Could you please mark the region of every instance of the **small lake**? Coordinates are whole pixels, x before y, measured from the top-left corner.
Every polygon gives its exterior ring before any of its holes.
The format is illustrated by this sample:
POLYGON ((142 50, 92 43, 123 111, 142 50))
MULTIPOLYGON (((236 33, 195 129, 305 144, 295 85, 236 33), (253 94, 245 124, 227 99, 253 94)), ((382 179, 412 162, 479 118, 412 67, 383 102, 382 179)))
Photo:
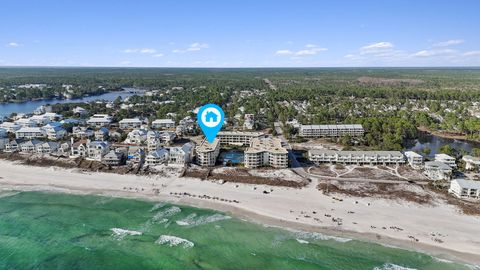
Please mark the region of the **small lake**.
POLYGON ((31 101, 16 103, 8 103, 0 104, 0 118, 4 117, 8 117, 12 113, 31 113, 37 108, 43 105, 47 105, 69 103, 76 103, 96 101, 99 100, 112 101, 119 97, 123 99, 130 96, 137 95, 141 95, 141 93, 134 93, 140 90, 132 88, 123 88, 126 90, 122 91, 110 92, 99 95, 91 96, 86 96, 81 98, 69 99, 51 99, 31 101))
POLYGON ((449 145, 458 151, 464 151, 470 153, 473 148, 480 148, 480 143, 468 141, 444 138, 429 134, 425 133, 420 133, 419 138, 410 143, 412 144, 407 149, 407 151, 414 151, 425 156, 429 158, 434 158, 434 156, 440 152, 440 148, 445 145, 449 145), (423 153, 424 148, 429 148, 431 153, 427 154, 423 153))

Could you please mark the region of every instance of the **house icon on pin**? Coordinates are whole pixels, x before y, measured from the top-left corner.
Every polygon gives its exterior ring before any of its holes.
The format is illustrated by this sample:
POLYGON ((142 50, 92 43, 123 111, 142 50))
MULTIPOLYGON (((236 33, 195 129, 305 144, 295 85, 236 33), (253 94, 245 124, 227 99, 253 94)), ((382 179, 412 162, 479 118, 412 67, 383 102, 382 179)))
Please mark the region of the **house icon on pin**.
POLYGON ((215 123, 217 122, 218 115, 211 111, 209 111, 208 113, 207 111, 206 118, 206 122, 215 123))

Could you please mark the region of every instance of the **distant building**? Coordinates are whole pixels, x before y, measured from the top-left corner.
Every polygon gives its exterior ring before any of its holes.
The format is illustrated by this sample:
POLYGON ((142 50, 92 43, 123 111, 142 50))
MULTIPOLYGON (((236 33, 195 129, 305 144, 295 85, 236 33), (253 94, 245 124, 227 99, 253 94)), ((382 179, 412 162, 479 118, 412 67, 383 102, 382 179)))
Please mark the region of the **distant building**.
POLYGON ((220 131, 217 135, 217 137, 220 141, 221 146, 222 145, 231 145, 246 146, 250 145, 252 139, 255 138, 259 138, 265 134, 261 132, 255 132, 233 131, 220 131))
POLYGON ((10 122, 2 122, 4 123, 0 124, 0 127, 6 129, 8 133, 13 133, 22 127, 22 126, 16 123, 10 122))
POLYGON ((170 129, 175 128, 175 121, 174 121, 171 119, 156 119, 158 120, 154 120, 151 125, 153 129, 170 129))
POLYGON ((43 127, 44 130, 48 139, 51 140, 58 140, 62 139, 67 135, 67 131, 61 127, 59 126, 49 125, 47 125, 43 127))
POLYGON ((244 117, 244 126, 243 124, 244 129, 252 130, 254 128, 255 120, 254 114, 245 114, 244 117))
POLYGON ((4 138, 8 136, 7 132, 8 133, 7 129, 3 128, 0 128, 0 138, 4 138))
POLYGON ((35 123, 35 126, 42 126, 47 124, 55 120, 51 120, 46 114, 41 114, 43 115, 34 115, 27 119, 35 123))
POLYGON ((194 144, 192 143, 187 143, 180 147, 171 147, 169 150, 169 164, 179 165, 183 165, 187 164, 191 162, 193 157, 194 144))
POLYGON ((88 156, 87 155, 87 141, 81 141, 73 142, 73 138, 72 137, 70 156, 71 158, 84 157, 88 156))
POLYGON ((444 163, 437 161, 431 161, 429 162, 425 162, 424 167, 424 174, 430 179, 435 181, 440 180, 450 180, 452 176, 452 168, 448 165, 444 163))
POLYGON ((88 113, 89 112, 85 109, 81 107, 77 107, 73 109, 73 113, 76 114, 80 114, 78 115, 82 116, 88 113))
POLYGON ((127 138, 125 141, 125 143, 130 144, 140 145, 146 142, 147 138, 147 130, 143 129, 135 129, 128 133, 127 138))
POLYGON ((407 151, 404 153, 409 165, 413 168, 418 169, 423 167, 423 163, 424 161, 423 156, 415 152, 411 151, 407 151))
POLYGON ((42 115, 40 116, 42 116, 49 119, 51 121, 59 121, 64 117, 60 114, 59 114, 51 112, 47 112, 42 115))
POLYGON ((110 125, 112 121, 112 117, 106 114, 94 114, 87 122, 87 124, 92 127, 101 127, 110 125))
POLYGON ((148 154, 145 159, 145 165, 150 166, 154 166, 158 165, 163 164, 166 162, 167 162, 169 153, 168 152, 165 148, 163 148, 148 153, 148 154))
POLYGON ((454 195, 459 198, 468 198, 479 199, 480 197, 480 181, 476 181, 463 179, 455 179, 450 182, 450 187, 448 191, 448 192, 454 195))
POLYGON ((25 140, 21 139, 13 139, 15 140, 11 140, 6 143, 5 142, 4 148, 4 152, 9 153, 11 153, 19 151, 19 145, 25 140))
POLYGON ((220 149, 220 141, 218 138, 214 138, 216 139, 210 144, 205 140, 203 140, 201 144, 196 147, 197 161, 197 162, 200 166, 209 167, 214 166, 218 157, 220 149))
POLYGON ((442 154, 435 154, 435 161, 441 162, 448 165, 449 166, 454 169, 457 168, 456 162, 456 158, 448 155, 446 154, 440 153, 442 154))
POLYGON ((134 118, 130 119, 122 119, 119 123, 119 127, 122 129, 136 129, 141 128, 142 124, 142 121, 137 118, 134 118))
POLYGON ((104 141, 108 139, 109 134, 109 130, 107 128, 103 127, 93 133, 94 134, 95 140, 104 141))
POLYGON ((265 166, 270 166, 276 168, 288 168, 288 150, 282 146, 281 140, 276 138, 255 138, 251 140, 250 145, 245 151, 244 163, 246 168, 255 168, 265 166))
POLYGON ((465 169, 471 171, 478 171, 480 168, 480 158, 471 156, 470 155, 466 155, 462 157, 462 159, 465 163, 465 169))
POLYGON ((21 118, 17 120, 16 119, 15 124, 16 124, 21 127, 37 127, 37 123, 34 121, 28 118, 21 118))
POLYGON ((314 138, 317 137, 340 137, 348 135, 348 136, 357 137, 363 136, 364 132, 363 126, 358 124, 349 124, 345 125, 300 125, 299 135, 302 137, 314 138))
POLYGON ((42 128, 36 127, 22 127, 22 128, 16 131, 15 134, 17 139, 27 139, 42 138, 46 137, 46 132, 42 128))
POLYGON ((340 151, 321 149, 313 149, 308 151, 309 160, 316 164, 327 163, 357 164, 358 165, 366 164, 370 165, 381 164, 385 165, 392 164, 396 165, 405 163, 405 157, 401 152, 397 151, 340 151))
POLYGON ((74 137, 82 139, 88 138, 93 136, 94 135, 94 131, 92 129, 85 127, 73 127, 72 129, 72 133, 74 137))

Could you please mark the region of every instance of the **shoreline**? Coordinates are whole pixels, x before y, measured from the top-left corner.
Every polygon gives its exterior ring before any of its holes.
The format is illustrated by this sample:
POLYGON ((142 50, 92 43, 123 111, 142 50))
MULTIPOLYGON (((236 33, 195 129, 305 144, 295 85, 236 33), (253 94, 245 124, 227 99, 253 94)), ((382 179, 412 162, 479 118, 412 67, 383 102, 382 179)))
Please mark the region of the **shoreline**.
POLYGON ((480 143, 480 140, 470 139, 465 135, 456 135, 454 134, 441 132, 437 131, 433 131, 425 127, 417 127, 417 131, 418 130, 421 132, 423 132, 433 136, 435 136, 446 139, 458 140, 466 142, 476 143, 480 143))
MULTIPOLYGON (((275 227, 290 230, 302 230, 321 233, 330 236, 346 238, 389 246, 407 250, 425 253, 437 258, 476 265, 480 265, 480 253, 470 253, 465 250, 472 250, 472 245, 476 246, 478 238, 468 245, 441 246, 428 244, 422 237, 421 242, 416 242, 405 239, 387 230, 380 230, 379 233, 366 231, 362 229, 355 230, 350 226, 326 226, 318 224, 312 224, 311 219, 296 220, 285 214, 281 214, 278 209, 272 209, 271 203, 278 204, 277 197, 270 201, 268 196, 262 196, 251 190, 254 185, 240 184, 221 185, 207 181, 171 177, 166 179, 161 179, 157 177, 119 176, 118 179, 113 179, 104 173, 84 173, 55 167, 45 168, 14 164, 14 162, 0 161, 0 188, 3 190, 57 192, 70 194, 97 195, 154 201, 161 201, 181 205, 210 209, 227 213, 235 217, 266 226, 275 227), (222 197, 238 196, 240 204, 231 204, 224 202, 181 196, 171 195, 172 190, 184 189, 188 187, 189 194, 197 190, 199 194, 210 194, 222 197), (162 191, 157 195, 145 189, 153 182, 158 181, 162 183, 162 191), (135 181, 139 191, 141 187, 146 192, 135 192, 123 190, 120 184, 127 184, 135 181), (64 177, 74 181, 85 178, 85 183, 74 184, 67 181, 57 181, 57 177, 64 177), (37 176, 42 175, 48 179, 50 172, 51 180, 42 180, 37 176), (235 185, 241 185, 242 190, 236 191, 235 185), (91 178, 99 185, 92 185, 91 178), (258 205, 258 201, 264 201, 263 205, 258 205)), ((295 195, 296 201, 290 205, 286 203, 287 207, 296 210, 306 208, 309 202, 307 197, 305 201, 295 195)), ((281 188, 282 193, 294 194, 306 192, 311 190, 301 189, 281 188)), ((365 222, 371 218, 367 215, 356 221, 365 222)), ((473 218, 475 232, 478 225, 478 218, 473 218)), ((417 237, 426 232, 421 231, 417 234, 410 233, 417 237)), ((273 187, 276 192, 280 192, 279 187, 273 187)), ((376 217, 380 219, 389 219, 389 217, 376 217)), ((264 186, 256 185, 261 191, 264 186)), ((319 198, 321 193, 317 190, 319 198)), ((449 232, 455 234, 455 230, 449 232)), ((436 230, 432 226, 431 230, 436 230)), ((345 210, 341 208, 336 210, 345 210)))

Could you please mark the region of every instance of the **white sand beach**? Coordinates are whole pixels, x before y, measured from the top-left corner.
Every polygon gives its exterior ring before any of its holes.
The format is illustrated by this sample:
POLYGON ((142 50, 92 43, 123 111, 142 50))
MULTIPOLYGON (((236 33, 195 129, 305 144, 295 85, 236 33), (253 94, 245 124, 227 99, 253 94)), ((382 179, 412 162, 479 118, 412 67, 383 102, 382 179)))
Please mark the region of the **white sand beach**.
POLYGON ((222 184, 190 178, 124 175, 105 173, 81 172, 75 169, 63 169, 55 167, 37 167, 20 165, 10 161, 0 160, 0 188, 4 189, 53 191, 79 193, 101 194, 112 196, 143 198, 214 209, 228 212, 235 216, 269 225, 320 232, 332 235, 372 241, 413 250, 423 251, 440 258, 451 259, 480 265, 480 217, 464 215, 453 206, 438 202, 434 205, 422 205, 410 202, 373 198, 360 198, 341 195, 324 195, 316 189, 314 183, 303 189, 229 183, 222 184), (222 201, 221 199, 237 200, 238 203, 222 201), (197 198, 204 195, 219 199, 197 198), (171 194, 188 192, 190 196, 171 194))

